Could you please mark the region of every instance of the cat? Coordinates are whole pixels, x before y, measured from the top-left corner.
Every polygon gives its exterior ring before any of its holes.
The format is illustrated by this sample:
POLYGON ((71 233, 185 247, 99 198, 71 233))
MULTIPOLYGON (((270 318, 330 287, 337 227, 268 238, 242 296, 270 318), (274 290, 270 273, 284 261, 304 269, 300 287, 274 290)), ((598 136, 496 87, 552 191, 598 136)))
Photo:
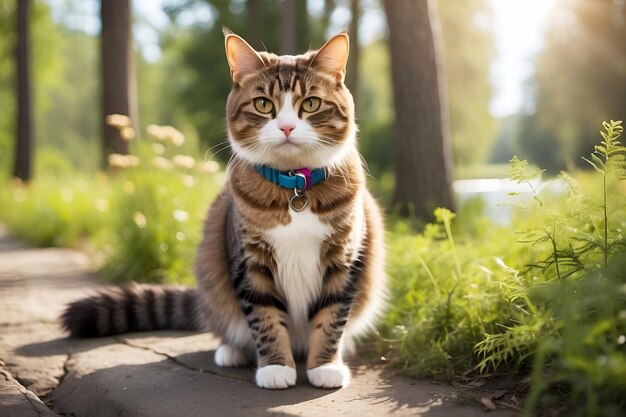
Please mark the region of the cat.
POLYGON ((223 337, 214 357, 218 366, 241 366, 256 362, 256 384, 267 389, 284 389, 296 384, 295 356, 306 358, 307 378, 314 387, 337 388, 347 384, 351 375, 342 358, 356 337, 370 329, 383 307, 386 295, 384 231, 381 211, 366 187, 366 176, 356 145, 356 127, 353 98, 344 83, 350 41, 346 33, 335 35, 319 50, 291 57, 255 51, 244 39, 225 29, 225 48, 233 86, 227 100, 227 132, 233 152, 225 187, 209 209, 195 263, 197 289, 138 284, 108 289, 67 306, 61 322, 72 337, 93 337, 139 330, 170 329, 207 330, 223 337))

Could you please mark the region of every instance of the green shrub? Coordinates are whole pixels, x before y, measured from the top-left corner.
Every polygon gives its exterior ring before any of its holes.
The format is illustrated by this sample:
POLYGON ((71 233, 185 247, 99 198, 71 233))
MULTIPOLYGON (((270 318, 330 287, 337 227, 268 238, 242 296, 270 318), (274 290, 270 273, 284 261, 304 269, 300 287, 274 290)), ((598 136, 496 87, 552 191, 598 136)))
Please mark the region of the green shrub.
POLYGON ((107 214, 98 208, 109 192, 106 184, 96 179, 75 173, 71 175, 41 177, 26 185, 15 179, 0 191, 0 218, 7 226, 12 234, 35 246, 76 246, 85 238, 94 236, 107 227, 107 214))
POLYGON ((625 185, 626 181, 625 148, 617 141, 622 132, 621 122, 604 123, 603 139, 589 161, 597 172, 593 189, 583 192, 575 180, 563 173, 560 180, 568 186, 567 195, 551 198, 549 190, 537 187, 543 171, 529 170, 526 162, 513 157, 511 175, 513 180, 527 184, 531 191, 524 201, 513 200, 512 204, 525 214, 516 220, 517 233, 492 226, 480 228, 473 219, 453 233, 451 212, 439 208, 435 214, 439 222, 427 226, 422 234, 416 236, 398 226, 390 237, 390 274, 392 278, 392 301, 383 332, 397 353, 389 357, 407 373, 416 376, 452 377, 456 373, 472 369, 524 373, 531 369, 532 385, 525 407, 525 415, 552 408, 568 415, 601 416, 622 415, 626 402, 623 395, 626 388, 626 242, 623 234, 626 227, 625 185), (474 232, 471 236, 462 230, 474 232))
POLYGON ((185 140, 179 131, 167 126, 149 126, 150 142, 133 142, 134 133, 126 116, 112 115, 106 120, 119 129, 122 137, 130 141, 131 155, 112 154, 109 158, 109 173, 100 172, 93 176, 76 173, 54 153, 45 153, 42 160, 48 171, 28 184, 13 180, 0 191, 0 218, 8 227, 11 233, 36 246, 77 246, 87 243, 103 254, 102 278, 112 282, 127 282, 131 281, 192 283, 192 260, 200 237, 202 220, 211 201, 219 190, 222 177, 215 162, 200 162, 191 156, 176 154, 185 140))
MULTIPOLYGON (((527 185, 530 193, 511 196, 508 203, 519 210, 513 228, 493 225, 479 213, 482 207, 479 201, 471 202, 456 216, 447 209, 435 211, 437 221, 416 234, 410 220, 394 220, 388 233, 391 303, 380 333, 391 350, 386 355, 409 376, 449 379, 466 370, 501 371, 519 375, 530 373, 533 382, 525 405, 525 415, 554 409, 568 415, 619 416, 626 407, 626 253, 626 152, 618 140, 622 132, 621 122, 604 123, 603 140, 588 161, 596 173, 571 176, 562 173, 558 183, 567 185, 565 193, 553 194, 548 187, 538 187, 543 171, 529 168, 526 161, 512 158, 511 179, 527 185)), ((87 239, 104 254, 103 278, 110 281, 191 282, 191 265, 206 209, 224 181, 215 164, 198 163, 193 157, 176 155, 184 138, 174 128, 150 126, 150 142, 131 143, 132 155, 112 155, 110 174, 100 173, 94 177, 65 172, 67 167, 53 162, 57 175, 42 176, 26 186, 15 180, 0 189, 0 217, 13 233, 36 245, 77 245, 87 239)), ((113 119, 124 138, 133 138, 126 119, 113 119)))

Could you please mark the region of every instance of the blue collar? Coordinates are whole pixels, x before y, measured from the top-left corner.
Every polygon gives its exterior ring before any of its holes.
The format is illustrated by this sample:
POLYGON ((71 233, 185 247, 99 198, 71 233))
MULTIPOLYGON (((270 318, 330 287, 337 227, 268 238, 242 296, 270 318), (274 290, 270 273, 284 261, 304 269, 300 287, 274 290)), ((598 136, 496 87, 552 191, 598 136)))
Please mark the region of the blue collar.
POLYGON ((258 173, 271 182, 281 187, 298 191, 303 192, 309 189, 313 186, 327 179, 327 173, 325 168, 318 168, 311 171, 307 168, 302 168, 289 171, 280 171, 264 165, 260 165, 256 167, 258 173))

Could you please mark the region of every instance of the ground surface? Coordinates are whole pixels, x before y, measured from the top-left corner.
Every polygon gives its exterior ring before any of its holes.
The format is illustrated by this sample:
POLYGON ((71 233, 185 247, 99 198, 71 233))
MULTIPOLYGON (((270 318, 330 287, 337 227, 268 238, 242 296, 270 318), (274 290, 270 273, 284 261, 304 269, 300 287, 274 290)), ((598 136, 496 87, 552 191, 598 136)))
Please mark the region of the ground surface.
MULTIPOLYGON (((66 249, 35 249, 27 247, 8 237, 0 226, 0 417, 31 416, 201 416, 360 416, 487 416, 483 407, 476 403, 460 404, 459 395, 464 396, 448 385, 404 378, 378 364, 360 364, 356 358, 351 363, 353 378, 347 389, 321 390, 309 386, 303 369, 298 370, 298 385, 286 391, 265 391, 254 386, 254 369, 225 369, 214 366, 213 355, 219 341, 211 335, 186 332, 153 332, 90 340, 69 340, 60 329, 56 319, 66 303, 84 296, 98 287, 96 275, 90 271, 90 261, 83 253, 66 249)), ((512 416, 518 413, 499 407, 489 415, 512 416)))

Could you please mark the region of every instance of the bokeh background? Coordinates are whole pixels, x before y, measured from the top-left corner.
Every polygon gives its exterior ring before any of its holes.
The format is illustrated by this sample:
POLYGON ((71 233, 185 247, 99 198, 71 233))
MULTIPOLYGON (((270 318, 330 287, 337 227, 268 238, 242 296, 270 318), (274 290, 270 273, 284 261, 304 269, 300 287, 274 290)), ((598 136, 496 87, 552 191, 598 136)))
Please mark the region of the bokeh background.
MULTIPOLYGON (((626 7, 623 0, 439 0, 438 6, 456 178, 507 175, 498 165, 507 163, 514 153, 553 172, 582 165, 579 155, 590 152, 601 120, 623 118, 626 107, 626 7)), ((293 53, 320 47, 330 35, 348 28, 353 39, 347 82, 356 99, 362 151, 376 179, 391 171, 394 111, 387 18, 383 4, 375 0, 228 1, 224 0, 134 0, 130 6, 136 87, 137 104, 136 127, 140 134, 149 123, 174 125, 185 134, 189 151, 198 154, 224 141, 224 104, 230 85, 221 32, 222 24, 248 39, 253 46, 281 53, 293 53)), ((92 0, 33 0, 30 20, 32 67, 32 120, 35 173, 74 168, 92 172, 101 168, 102 104, 102 72, 100 60, 100 2, 92 0)), ((15 0, 0 0, 0 166, 4 175, 10 174, 17 121, 15 49, 17 13, 15 0)), ((210 156, 222 162, 228 159, 228 149, 210 156)), ((407 49, 404 54, 420 54, 407 49)))
POLYGON ((386 208, 390 306, 362 353, 376 363, 388 363, 406 375, 455 381, 459 388, 491 387, 498 395, 480 398, 483 405, 496 403, 534 416, 623 416, 626 403, 626 149, 619 143, 626 111, 626 0, 93 0, 0 0, 0 233, 8 232, 34 246, 74 246, 88 253, 104 283, 139 282, 193 284, 193 261, 207 207, 221 190, 230 153, 225 133, 224 106, 231 84, 224 52, 223 25, 246 38, 254 47, 288 55, 319 47, 333 34, 348 29, 352 47, 345 80, 356 100, 360 150, 370 166, 369 186, 386 208))

